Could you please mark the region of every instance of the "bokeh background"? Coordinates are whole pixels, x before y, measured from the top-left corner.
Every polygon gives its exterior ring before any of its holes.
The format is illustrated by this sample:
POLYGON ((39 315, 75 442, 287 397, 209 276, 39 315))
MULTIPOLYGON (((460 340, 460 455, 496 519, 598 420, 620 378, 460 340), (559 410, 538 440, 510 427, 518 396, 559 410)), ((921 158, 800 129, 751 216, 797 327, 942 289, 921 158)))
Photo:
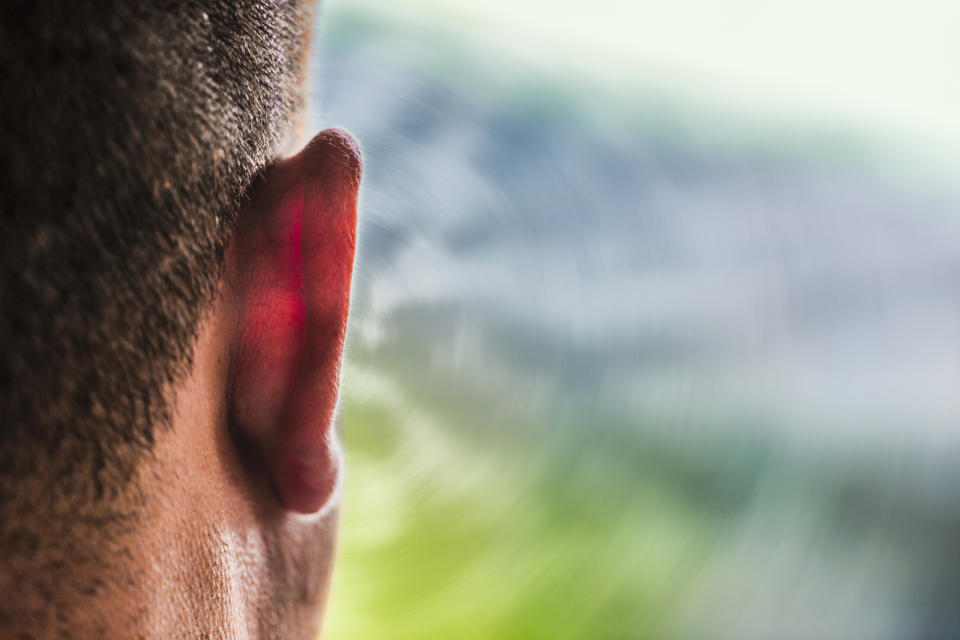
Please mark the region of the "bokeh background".
POLYGON ((316 127, 342 125, 360 139, 366 163, 360 251, 342 413, 348 467, 338 560, 324 636, 332 640, 732 638, 960 638, 960 166, 959 5, 952 0, 723 0, 485 0, 326 0, 320 16, 312 71, 316 127))

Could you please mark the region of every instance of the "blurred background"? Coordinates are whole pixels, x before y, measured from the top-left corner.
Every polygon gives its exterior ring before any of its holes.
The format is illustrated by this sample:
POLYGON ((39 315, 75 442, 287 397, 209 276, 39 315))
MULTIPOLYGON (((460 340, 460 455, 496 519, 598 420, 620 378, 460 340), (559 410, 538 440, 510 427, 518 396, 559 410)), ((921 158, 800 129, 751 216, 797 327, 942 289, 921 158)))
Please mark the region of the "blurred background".
POLYGON ((724 0, 522 0, 326 0, 321 13, 312 70, 316 127, 343 126, 360 139, 366 161, 361 240, 342 414, 348 464, 339 553, 325 634, 330 640, 732 638, 960 638, 960 186, 959 5, 952 0, 724 0))

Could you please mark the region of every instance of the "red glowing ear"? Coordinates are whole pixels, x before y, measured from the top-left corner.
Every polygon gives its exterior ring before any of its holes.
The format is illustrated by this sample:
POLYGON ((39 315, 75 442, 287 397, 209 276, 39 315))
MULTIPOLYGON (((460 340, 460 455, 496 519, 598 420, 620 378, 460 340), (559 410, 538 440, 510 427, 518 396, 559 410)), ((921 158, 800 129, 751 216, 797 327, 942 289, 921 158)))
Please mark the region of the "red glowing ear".
POLYGON ((269 168, 251 188, 250 201, 242 207, 227 262, 227 280, 239 296, 240 318, 231 375, 230 424, 263 452, 279 495, 288 510, 312 514, 329 502, 335 491, 339 472, 339 451, 332 425, 339 391, 340 369, 348 312, 356 232, 356 207, 361 171, 360 157, 352 138, 340 131, 328 130, 318 134, 302 152, 269 168))

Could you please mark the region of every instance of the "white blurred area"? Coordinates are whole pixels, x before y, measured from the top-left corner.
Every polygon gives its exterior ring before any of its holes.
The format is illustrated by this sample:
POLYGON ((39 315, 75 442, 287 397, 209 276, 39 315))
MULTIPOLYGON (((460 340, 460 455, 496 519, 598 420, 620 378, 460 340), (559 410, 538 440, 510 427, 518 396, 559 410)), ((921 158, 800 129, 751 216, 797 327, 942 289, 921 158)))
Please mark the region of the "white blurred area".
POLYGON ((364 597, 333 599, 335 637, 436 638, 947 638, 960 636, 960 206, 960 144, 959 3, 915 2, 710 0, 565 2, 558 1, 360 0, 326 4, 317 68, 318 126, 345 125, 362 141, 366 170, 346 404, 402 417, 402 427, 385 428, 391 449, 375 465, 357 445, 356 518, 344 524, 344 581, 364 597), (438 528, 428 514, 439 501, 463 527, 464 544, 427 553, 416 544, 438 528), (421 596, 403 601, 394 563, 437 569, 436 582, 401 581, 421 596), (385 508, 385 490, 404 495, 385 508), (428 604, 436 596, 456 617, 428 604), (500 540, 484 547, 472 535, 500 540), (379 540, 353 549, 350 540, 379 540))
POLYGON ((521 63, 561 72, 578 81, 616 86, 620 91, 657 90, 683 96, 685 100, 730 113, 745 110, 753 117, 772 118, 781 126, 800 120, 843 127, 856 133, 890 137, 907 146, 925 148, 953 166, 960 147, 960 74, 955 73, 960 47, 955 30, 960 21, 960 4, 950 0, 598 0, 589 3, 576 0, 490 0, 482 3, 459 0, 357 0, 353 4, 363 11, 389 14, 394 21, 433 25, 521 63))

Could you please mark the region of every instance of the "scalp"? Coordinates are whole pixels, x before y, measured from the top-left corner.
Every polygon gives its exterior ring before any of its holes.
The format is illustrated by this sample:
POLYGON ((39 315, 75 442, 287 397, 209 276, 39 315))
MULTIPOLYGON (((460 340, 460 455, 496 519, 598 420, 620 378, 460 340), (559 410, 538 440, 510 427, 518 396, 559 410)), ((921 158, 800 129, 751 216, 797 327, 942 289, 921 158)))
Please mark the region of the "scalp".
POLYGON ((226 241, 239 202, 252 178, 279 152, 301 97, 299 93, 305 13, 293 2, 260 0, 163 2, 16 0, 0 5, 0 67, 5 71, 0 107, 0 213, 4 229, 0 236, 0 405, 0 541, 26 535, 33 525, 17 515, 32 509, 48 515, 115 513, 110 504, 135 504, 135 490, 129 486, 139 461, 151 451, 155 434, 169 419, 167 391, 189 367, 198 323, 215 295, 226 241))

